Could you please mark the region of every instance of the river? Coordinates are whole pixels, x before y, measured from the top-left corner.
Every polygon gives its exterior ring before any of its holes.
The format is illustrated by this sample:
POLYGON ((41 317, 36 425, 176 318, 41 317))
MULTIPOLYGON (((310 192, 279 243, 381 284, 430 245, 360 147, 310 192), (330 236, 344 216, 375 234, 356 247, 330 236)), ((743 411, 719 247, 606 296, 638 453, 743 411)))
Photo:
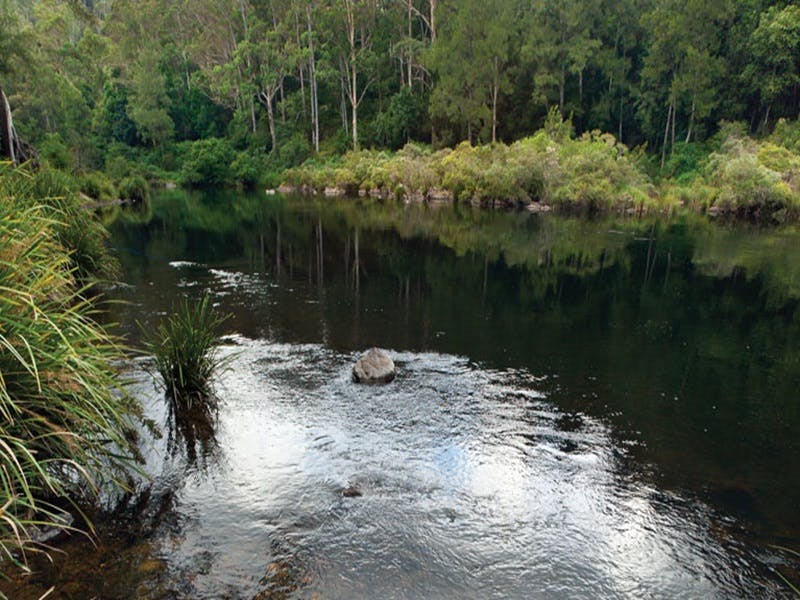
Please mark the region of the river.
POLYGON ((233 361, 215 383, 220 406, 209 421, 176 426, 141 357, 126 368, 132 389, 164 436, 142 438, 146 474, 132 494, 99 518, 96 548, 78 536, 60 542, 53 564, 34 559, 34 574, 0 584, 11 598, 37 598, 51 586, 64 598, 790 598, 792 593, 777 573, 798 582, 797 560, 776 545, 800 550, 800 231, 714 224, 689 216, 669 220, 583 219, 359 200, 308 199, 178 191, 161 195, 147 215, 119 215, 112 225, 112 243, 123 265, 123 283, 114 289, 111 319, 133 347, 139 345, 139 325, 150 328, 183 296, 196 299, 209 292, 221 311, 231 314, 222 351, 233 361), (396 381, 380 388, 352 383, 351 366, 372 345, 387 349, 399 367, 396 381))

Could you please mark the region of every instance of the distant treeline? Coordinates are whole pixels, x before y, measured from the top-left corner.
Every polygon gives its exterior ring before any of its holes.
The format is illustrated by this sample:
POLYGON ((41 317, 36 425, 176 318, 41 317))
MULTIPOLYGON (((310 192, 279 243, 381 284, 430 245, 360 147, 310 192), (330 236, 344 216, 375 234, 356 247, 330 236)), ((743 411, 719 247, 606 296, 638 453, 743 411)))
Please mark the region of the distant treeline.
POLYGON ((800 7, 787 2, 713 0, 229 0, 1 0, 0 9, 0 82, 12 101, 17 129, 53 164, 78 170, 125 170, 127 160, 177 172, 191 153, 187 143, 205 138, 225 138, 236 152, 240 171, 265 168, 274 171, 295 165, 314 154, 337 155, 354 146, 397 149, 410 140, 442 146, 500 140, 509 143, 540 130, 550 108, 555 107, 574 124, 577 134, 594 129, 610 133, 630 148, 646 143, 651 155, 665 162, 674 147, 708 140, 722 121, 742 121, 752 135, 771 129, 779 118, 797 119, 800 98, 800 7))

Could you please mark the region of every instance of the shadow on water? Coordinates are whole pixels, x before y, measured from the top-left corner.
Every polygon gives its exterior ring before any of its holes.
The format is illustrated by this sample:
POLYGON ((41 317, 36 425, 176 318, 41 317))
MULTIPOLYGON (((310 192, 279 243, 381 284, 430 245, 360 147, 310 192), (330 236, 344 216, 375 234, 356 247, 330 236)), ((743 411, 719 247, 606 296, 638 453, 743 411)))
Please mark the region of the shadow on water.
POLYGON ((135 324, 164 313, 179 293, 199 298, 208 291, 225 312, 232 312, 235 334, 224 351, 237 354, 220 380, 217 412, 176 418, 137 365, 132 370, 133 390, 168 435, 145 447, 148 481, 100 524, 98 551, 73 540, 63 546, 70 554, 40 568, 11 597, 30 597, 56 583, 67 597, 351 598, 362 597, 544 598, 549 597, 784 597, 788 591, 774 570, 797 582, 795 557, 772 546, 800 547, 800 435, 800 343, 800 234, 795 231, 716 226, 689 218, 670 221, 585 220, 385 203, 171 193, 153 202, 152 215, 117 218, 112 235, 126 273, 111 317, 133 344, 138 334, 135 324), (350 382, 350 368, 361 350, 374 345, 389 349, 399 369, 397 379, 386 387, 362 388, 350 382))
POLYGON ((187 467, 192 468, 207 469, 210 465, 219 462, 219 446, 216 438, 215 427, 218 415, 216 399, 212 402, 197 402, 188 407, 179 409, 167 399, 168 409, 167 453, 174 456, 179 453, 185 453, 187 467))

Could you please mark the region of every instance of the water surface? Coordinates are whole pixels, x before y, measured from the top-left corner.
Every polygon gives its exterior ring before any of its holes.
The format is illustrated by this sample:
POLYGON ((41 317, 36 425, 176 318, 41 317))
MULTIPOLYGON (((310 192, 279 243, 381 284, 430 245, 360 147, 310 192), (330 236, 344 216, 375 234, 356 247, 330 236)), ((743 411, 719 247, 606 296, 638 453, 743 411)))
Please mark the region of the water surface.
POLYGON ((800 235, 793 230, 760 230, 681 219, 669 221, 587 220, 387 203, 173 193, 157 200, 150 215, 117 219, 112 240, 125 269, 113 318, 134 346, 139 336, 136 322, 151 326, 182 296, 197 298, 208 291, 222 310, 232 313, 224 350, 234 361, 216 383, 221 405, 208 421, 175 424, 141 359, 129 367, 134 391, 166 435, 147 444, 147 470, 153 478, 102 523, 97 550, 76 539, 61 543, 71 554, 37 570, 11 597, 32 597, 54 584, 68 597, 314 598, 606 598, 791 597, 776 572, 797 580, 796 564, 774 544, 800 550, 800 444, 798 438, 800 235), (370 345, 388 348, 400 369, 396 381, 384 387, 359 387, 350 381, 352 363, 370 345), (344 497, 345 488, 358 488, 361 497, 344 497))

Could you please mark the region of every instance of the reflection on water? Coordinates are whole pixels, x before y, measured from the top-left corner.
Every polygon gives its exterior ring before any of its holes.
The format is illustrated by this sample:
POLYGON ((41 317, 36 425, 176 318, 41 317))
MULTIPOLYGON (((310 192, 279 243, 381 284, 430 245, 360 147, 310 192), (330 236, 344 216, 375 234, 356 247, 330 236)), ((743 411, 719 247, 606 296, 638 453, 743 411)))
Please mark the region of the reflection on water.
POLYGON ((113 236, 126 273, 114 319, 135 344, 136 321, 153 322, 180 293, 199 298, 205 289, 234 317, 225 351, 236 355, 216 386, 221 401, 216 412, 178 421, 139 364, 132 365, 133 389, 166 435, 144 447, 151 482, 103 522, 98 551, 74 539, 64 543, 72 558, 59 557, 11 595, 34 598, 53 584, 75 597, 227 598, 352 597, 508 598, 781 597, 788 593, 771 569, 796 577, 792 562, 769 544, 800 547, 797 477, 800 473, 798 316, 800 240, 794 231, 761 232, 688 223, 596 222, 391 204, 174 195, 158 201, 148 224, 117 222, 113 236), (383 388, 353 385, 349 372, 360 351, 374 344, 389 349, 399 368, 396 380, 383 388))

